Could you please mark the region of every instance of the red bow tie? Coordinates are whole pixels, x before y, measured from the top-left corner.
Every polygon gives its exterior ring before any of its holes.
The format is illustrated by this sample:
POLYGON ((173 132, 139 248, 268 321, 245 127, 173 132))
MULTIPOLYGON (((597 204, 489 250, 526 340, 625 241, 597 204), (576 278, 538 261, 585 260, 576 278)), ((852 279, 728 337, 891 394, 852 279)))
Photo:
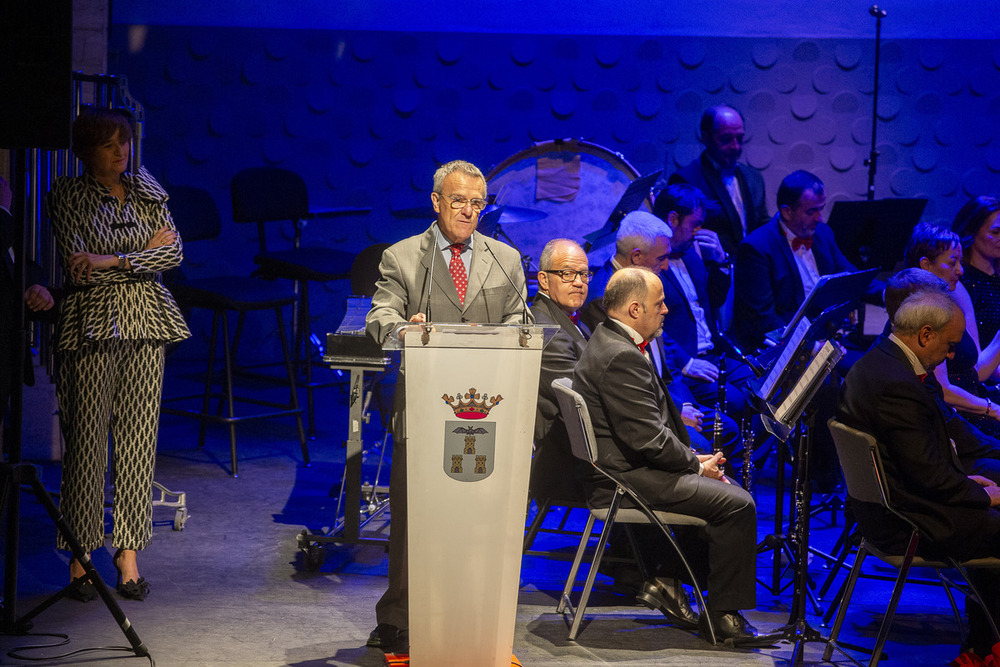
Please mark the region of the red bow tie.
POLYGON ((642 341, 644 342, 638 344, 638 347, 640 351, 644 354, 647 346, 648 346, 649 342, 647 341, 642 341))
POLYGON ((800 247, 804 247, 806 250, 810 250, 812 246, 813 242, 813 237, 805 238, 796 237, 792 239, 791 244, 793 251, 797 251, 800 247))

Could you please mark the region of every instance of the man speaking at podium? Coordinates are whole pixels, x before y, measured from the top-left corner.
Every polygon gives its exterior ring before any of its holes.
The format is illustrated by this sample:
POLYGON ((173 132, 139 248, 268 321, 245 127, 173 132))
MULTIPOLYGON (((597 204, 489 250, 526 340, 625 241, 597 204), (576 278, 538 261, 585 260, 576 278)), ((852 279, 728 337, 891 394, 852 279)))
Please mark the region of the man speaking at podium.
MULTIPOLYGON (((399 324, 409 322, 516 324, 534 322, 526 304, 526 283, 518 252, 511 247, 476 232, 480 214, 487 204, 486 180, 480 170, 468 161, 456 160, 442 165, 434 174, 431 202, 438 220, 424 233, 402 240, 384 251, 380 264, 380 276, 366 321, 366 332, 381 345, 399 324)), ((370 635, 366 645, 394 653, 408 653, 408 589, 406 533, 407 524, 406 487, 405 383, 401 372, 398 380, 390 429, 393 435, 393 453, 390 484, 390 505, 391 525, 389 543, 388 589, 376 605, 377 626, 370 635)))

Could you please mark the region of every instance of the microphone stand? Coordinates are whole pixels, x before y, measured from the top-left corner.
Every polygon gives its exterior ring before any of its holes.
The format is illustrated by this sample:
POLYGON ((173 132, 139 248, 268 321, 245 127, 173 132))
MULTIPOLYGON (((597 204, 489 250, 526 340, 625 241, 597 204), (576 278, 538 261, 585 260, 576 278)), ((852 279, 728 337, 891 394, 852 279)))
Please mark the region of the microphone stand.
POLYGON ((874 83, 872 117, 871 147, 869 156, 864 163, 868 168, 867 201, 874 201, 875 177, 877 169, 877 158, 879 154, 876 148, 876 135, 878 116, 879 76, 880 54, 880 43, 881 21, 886 15, 886 11, 873 4, 868 11, 876 20, 875 62, 874 73, 874 83))

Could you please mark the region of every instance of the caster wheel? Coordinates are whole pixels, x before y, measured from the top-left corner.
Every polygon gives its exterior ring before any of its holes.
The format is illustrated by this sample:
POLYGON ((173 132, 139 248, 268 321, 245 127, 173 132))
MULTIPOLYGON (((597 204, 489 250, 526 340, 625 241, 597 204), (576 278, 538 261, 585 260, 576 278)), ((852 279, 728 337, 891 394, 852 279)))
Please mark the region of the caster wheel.
POLYGON ((189 517, 189 515, 186 509, 176 509, 173 522, 173 531, 182 531, 189 517))
POLYGON ((311 571, 316 571, 320 569, 325 559, 325 551, 320 545, 312 544, 303 550, 304 556, 304 563, 306 568, 311 571))

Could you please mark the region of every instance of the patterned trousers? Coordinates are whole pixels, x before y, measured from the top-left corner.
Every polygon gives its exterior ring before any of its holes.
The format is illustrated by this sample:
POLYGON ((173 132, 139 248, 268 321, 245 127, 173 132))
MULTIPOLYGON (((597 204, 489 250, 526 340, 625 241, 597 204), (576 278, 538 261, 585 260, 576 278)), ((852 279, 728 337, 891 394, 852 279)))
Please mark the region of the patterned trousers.
MULTIPOLYGON (((109 434, 114 453, 111 482, 114 488, 112 545, 117 549, 141 550, 150 544, 152 531, 152 488, 164 367, 164 346, 158 342, 111 339, 89 343, 81 349, 63 352, 57 388, 61 426, 66 445, 60 495, 60 508, 87 553, 104 545, 105 472, 108 468, 109 434)), ((68 550, 68 546, 60 536, 57 541, 58 548, 68 550)))

